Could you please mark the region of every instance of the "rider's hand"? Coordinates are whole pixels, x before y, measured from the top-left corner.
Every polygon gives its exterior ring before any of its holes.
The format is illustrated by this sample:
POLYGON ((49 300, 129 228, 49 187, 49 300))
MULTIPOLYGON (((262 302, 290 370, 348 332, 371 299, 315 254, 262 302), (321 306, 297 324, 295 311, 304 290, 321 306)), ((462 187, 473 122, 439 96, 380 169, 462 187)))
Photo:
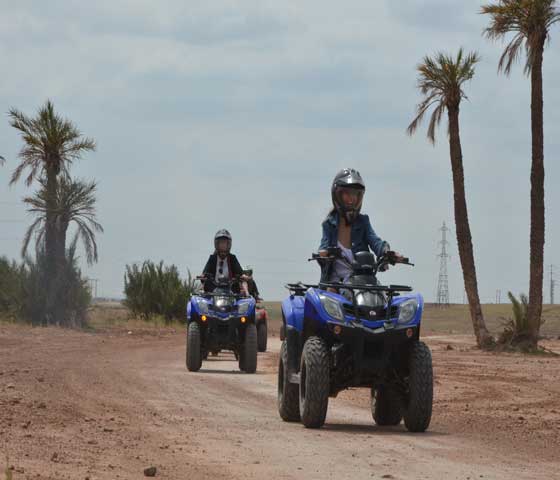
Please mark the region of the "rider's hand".
POLYGON ((394 257, 397 263, 398 262, 402 262, 404 260, 404 256, 398 252, 395 251, 394 253, 394 257))
POLYGON ((319 256, 323 257, 327 257, 328 255, 328 251, 325 250, 321 250, 317 253, 319 253, 319 256))

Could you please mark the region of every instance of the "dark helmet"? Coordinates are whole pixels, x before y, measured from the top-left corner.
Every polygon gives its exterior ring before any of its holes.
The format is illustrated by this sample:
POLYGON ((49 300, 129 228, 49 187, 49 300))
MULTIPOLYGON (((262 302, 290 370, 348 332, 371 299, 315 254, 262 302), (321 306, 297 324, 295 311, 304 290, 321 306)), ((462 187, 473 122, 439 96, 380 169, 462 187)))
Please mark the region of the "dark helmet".
POLYGON ((224 229, 220 229, 215 235, 214 240, 214 244, 216 252, 220 254, 229 254, 229 253, 231 249, 232 241, 232 237, 228 230, 224 229), (220 251, 218 248, 218 244, 219 240, 223 240, 223 239, 227 240, 227 246, 225 252, 224 250, 220 251))
POLYGON ((332 184, 331 191, 332 200, 334 208, 338 211, 339 215, 345 219, 348 224, 351 224, 356 218, 360 212, 362 204, 363 197, 365 190, 365 184, 359 172, 353 169, 346 168, 338 172, 335 177, 332 184), (345 205, 342 199, 342 193, 346 190, 353 190, 356 196, 356 200, 352 206, 345 205))

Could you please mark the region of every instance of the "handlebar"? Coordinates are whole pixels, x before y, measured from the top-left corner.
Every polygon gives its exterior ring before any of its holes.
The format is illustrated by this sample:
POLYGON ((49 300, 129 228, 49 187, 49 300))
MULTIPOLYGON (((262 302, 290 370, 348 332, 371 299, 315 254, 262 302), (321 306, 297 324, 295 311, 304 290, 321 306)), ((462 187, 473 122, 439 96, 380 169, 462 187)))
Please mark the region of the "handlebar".
MULTIPOLYGON (((207 281, 217 289, 226 289, 231 290, 234 284, 239 284, 240 290, 244 290, 242 287, 241 283, 248 279, 244 274, 235 276, 230 279, 220 280, 222 281, 216 281, 212 275, 203 274, 196 277, 196 279, 201 281, 202 285, 207 281)), ((205 296, 227 296, 239 298, 246 298, 251 296, 241 293, 228 293, 222 292, 218 293, 201 291, 197 294, 205 296)))
POLYGON ((396 257, 396 253, 393 251, 387 251, 385 254, 380 257, 380 262, 383 258, 384 259, 389 263, 392 265, 398 264, 402 264, 412 266, 415 264, 411 263, 410 264, 410 259, 407 257, 399 257, 401 258, 396 257))
POLYGON ((242 275, 235 276, 228 280, 217 282, 213 276, 202 274, 204 275, 200 275, 196 276, 196 279, 199 280, 203 282, 208 280, 212 282, 217 285, 230 285, 236 282, 252 279, 252 277, 244 274, 242 275))
MULTIPOLYGON (((396 253, 393 251, 387 251, 377 259, 376 266, 376 271, 383 265, 391 264, 390 265, 402 264, 411 266, 415 266, 408 257, 396 257, 396 253)), ((339 249, 336 247, 327 249, 328 255, 324 256, 317 253, 313 253, 311 258, 308 259, 308 261, 324 261, 326 262, 338 260, 345 260, 342 256, 339 249)))

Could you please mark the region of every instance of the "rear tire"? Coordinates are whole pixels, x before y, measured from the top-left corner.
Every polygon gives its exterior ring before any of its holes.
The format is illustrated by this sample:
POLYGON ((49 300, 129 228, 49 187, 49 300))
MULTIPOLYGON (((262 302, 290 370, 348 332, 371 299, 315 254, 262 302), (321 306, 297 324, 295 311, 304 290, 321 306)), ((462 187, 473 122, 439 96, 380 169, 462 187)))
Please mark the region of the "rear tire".
POLYGON ((277 397, 278 411, 283 421, 290 422, 295 422, 300 420, 299 401, 299 386, 289 382, 288 373, 288 354, 286 341, 282 341, 279 357, 278 374, 278 393, 277 397))
POLYGON ((188 327, 187 334, 186 357, 186 365, 188 370, 195 372, 201 368, 202 361, 201 342, 201 334, 199 325, 195 322, 191 322, 188 327))
POLYGON ((400 397, 396 391, 392 387, 385 385, 381 385, 376 389, 372 388, 371 393, 371 408, 373 419, 378 426, 394 426, 399 424, 402 419, 402 402, 400 397))
POLYGON ((428 347, 422 342, 417 342, 413 344, 410 354, 409 367, 409 391, 406 408, 403 411, 405 424, 407 429, 412 432, 424 432, 428 427, 431 421, 433 398, 433 374, 431 353, 428 347))
POLYGON ((326 343, 320 338, 316 336, 311 336, 305 343, 301 359, 299 398, 299 407, 302 422, 306 428, 319 428, 323 426, 326 418, 330 386, 330 370, 329 353, 326 343))
POLYGON ((262 322, 257 325, 258 348, 259 353, 260 352, 266 352, 267 348, 267 326, 266 322, 262 322))
POLYGON ((241 347, 239 362, 239 369, 248 373, 255 373, 257 368, 257 332, 255 324, 250 324, 246 326, 244 343, 241 347))

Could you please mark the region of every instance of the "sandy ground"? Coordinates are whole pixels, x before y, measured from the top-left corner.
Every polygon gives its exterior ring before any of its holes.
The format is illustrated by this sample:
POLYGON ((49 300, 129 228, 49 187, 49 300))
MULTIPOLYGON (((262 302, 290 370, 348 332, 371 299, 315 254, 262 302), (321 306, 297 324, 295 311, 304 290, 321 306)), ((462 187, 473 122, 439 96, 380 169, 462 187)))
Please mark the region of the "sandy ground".
MULTIPOLYGON (((0 471, 8 454, 14 479, 140 479, 146 467, 157 466, 157 477, 171 479, 291 478, 322 479, 547 479, 560 478, 560 357, 483 354, 473 349, 470 336, 452 335, 426 337, 435 358, 435 401, 432 425, 426 434, 409 434, 404 427, 379 428, 372 422, 367 390, 349 390, 330 402, 326 427, 318 431, 280 421, 276 408, 276 364, 279 340, 270 338, 270 351, 259 355, 259 369, 256 375, 239 374, 234 357, 226 353, 206 361, 200 373, 188 373, 184 364, 185 352, 183 331, 169 329, 128 331, 116 328, 103 332, 91 333, 0 325, 0 471)), ((560 352, 560 341, 549 341, 547 346, 560 352)))

